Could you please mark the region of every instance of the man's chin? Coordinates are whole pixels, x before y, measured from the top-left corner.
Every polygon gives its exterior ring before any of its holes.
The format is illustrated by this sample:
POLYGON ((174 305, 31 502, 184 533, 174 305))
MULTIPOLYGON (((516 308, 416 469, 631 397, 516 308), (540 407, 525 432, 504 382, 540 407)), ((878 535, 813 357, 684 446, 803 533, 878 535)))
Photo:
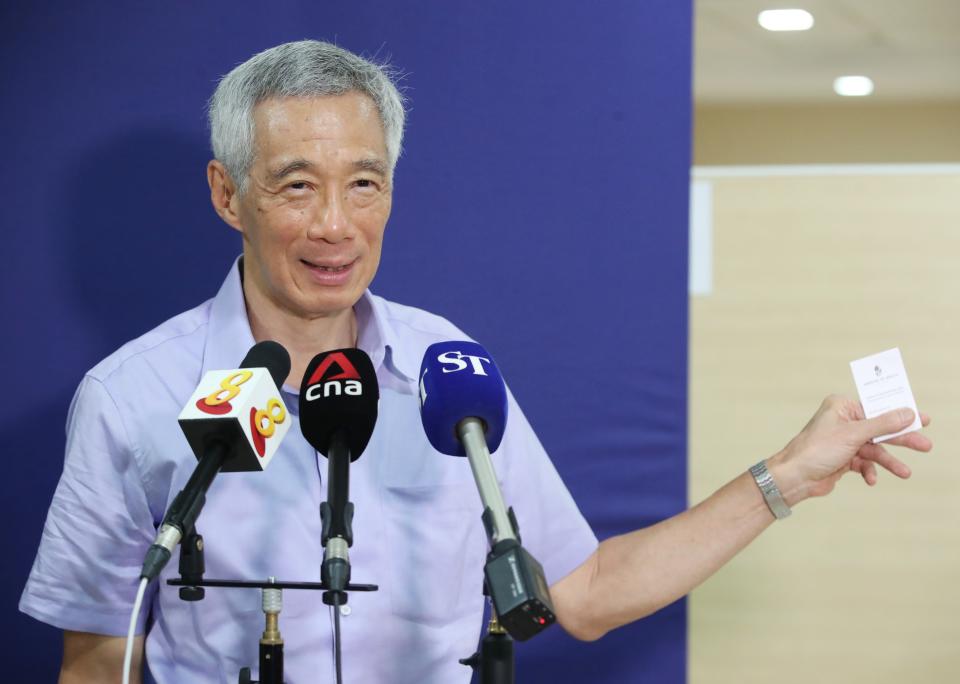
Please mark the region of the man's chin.
POLYGON ((308 318, 333 317, 352 309, 362 295, 364 289, 352 288, 335 288, 340 291, 333 292, 329 291, 311 292, 308 300, 302 302, 302 308, 308 318))

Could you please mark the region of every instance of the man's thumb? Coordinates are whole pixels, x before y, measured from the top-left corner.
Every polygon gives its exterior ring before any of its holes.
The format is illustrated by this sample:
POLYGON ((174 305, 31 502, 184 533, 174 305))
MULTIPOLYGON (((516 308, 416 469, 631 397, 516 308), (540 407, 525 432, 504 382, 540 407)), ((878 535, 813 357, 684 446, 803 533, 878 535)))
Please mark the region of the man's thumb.
POLYGON ((873 418, 857 422, 859 440, 864 443, 880 436, 898 432, 909 426, 915 418, 915 414, 912 409, 904 407, 887 412, 873 418))

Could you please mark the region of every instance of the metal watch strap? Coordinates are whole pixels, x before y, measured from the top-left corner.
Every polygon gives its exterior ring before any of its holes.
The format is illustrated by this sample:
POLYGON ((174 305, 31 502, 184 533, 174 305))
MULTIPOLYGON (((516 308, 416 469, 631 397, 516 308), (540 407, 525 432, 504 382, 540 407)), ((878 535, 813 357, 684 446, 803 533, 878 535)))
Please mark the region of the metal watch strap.
POLYGON ((792 512, 789 506, 785 502, 781 493, 768 470, 764 461, 761 461, 749 469, 749 470, 761 492, 766 503, 771 512, 778 520, 788 517, 792 512))

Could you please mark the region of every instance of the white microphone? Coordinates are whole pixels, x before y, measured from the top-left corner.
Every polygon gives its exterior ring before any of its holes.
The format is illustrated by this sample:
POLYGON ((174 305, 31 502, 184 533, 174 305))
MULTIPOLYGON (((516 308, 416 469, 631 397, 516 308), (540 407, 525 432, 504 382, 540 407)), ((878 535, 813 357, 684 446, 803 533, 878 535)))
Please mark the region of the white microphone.
POLYGON ((141 577, 150 580, 157 576, 168 561, 174 548, 193 526, 205 502, 205 493, 218 472, 241 472, 262 471, 269 465, 290 425, 279 390, 290 371, 290 359, 285 349, 276 342, 264 341, 251 348, 238 369, 208 371, 178 417, 179 424, 198 460, 198 464, 184 488, 176 496, 166 514, 155 541, 145 556, 141 577))

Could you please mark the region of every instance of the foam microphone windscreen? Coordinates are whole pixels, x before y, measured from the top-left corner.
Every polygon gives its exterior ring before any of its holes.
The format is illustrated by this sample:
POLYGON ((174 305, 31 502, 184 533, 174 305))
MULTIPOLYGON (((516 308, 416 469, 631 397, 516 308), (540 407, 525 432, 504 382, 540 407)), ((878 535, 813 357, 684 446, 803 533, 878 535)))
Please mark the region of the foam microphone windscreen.
POLYGON ((503 437, 507 415, 507 396, 503 379, 490 354, 478 343, 465 341, 433 343, 425 352, 420 371, 420 402, 423 427, 430 443, 439 452, 451 455, 466 456, 465 450, 457 435, 457 424, 465 418, 479 418, 484 424, 487 444, 491 453, 498 448, 503 437))
POLYGON ((315 356, 308 366, 301 384, 299 403, 301 431, 308 442, 326 457, 334 435, 342 429, 352 460, 356 460, 366 447, 376 424, 379 392, 375 370, 368 355, 360 349, 350 348, 325 352, 315 356))
POLYGON ((273 340, 265 340, 254 345, 248 352, 240 364, 238 368, 267 368, 277 388, 281 389, 291 369, 291 361, 288 353, 283 346, 273 340))

